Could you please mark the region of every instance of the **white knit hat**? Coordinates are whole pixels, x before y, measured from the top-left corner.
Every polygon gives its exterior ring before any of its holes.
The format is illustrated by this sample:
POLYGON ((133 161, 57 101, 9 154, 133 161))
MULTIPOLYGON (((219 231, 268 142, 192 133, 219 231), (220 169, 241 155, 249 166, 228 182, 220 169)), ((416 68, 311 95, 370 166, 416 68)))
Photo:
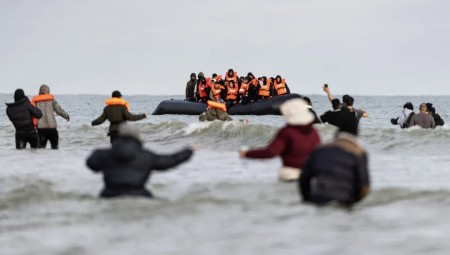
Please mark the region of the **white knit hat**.
POLYGON ((287 101, 280 106, 280 110, 281 112, 286 118, 287 123, 291 125, 308 125, 314 122, 315 116, 313 115, 308 107, 308 104, 302 99, 292 99, 287 101))
POLYGON ((140 132, 138 127, 137 126, 137 125, 130 123, 121 123, 119 127, 119 132, 120 136, 127 136, 132 137, 138 140, 140 140, 140 132))

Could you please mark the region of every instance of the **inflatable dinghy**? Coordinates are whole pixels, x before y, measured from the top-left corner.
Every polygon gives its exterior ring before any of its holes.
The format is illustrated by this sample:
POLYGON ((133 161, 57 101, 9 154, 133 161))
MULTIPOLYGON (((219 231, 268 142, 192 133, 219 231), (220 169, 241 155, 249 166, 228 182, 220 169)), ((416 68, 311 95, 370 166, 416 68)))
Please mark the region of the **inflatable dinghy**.
MULTIPOLYGON (((279 106, 286 101, 290 99, 297 98, 303 98, 298 94, 289 94, 287 95, 277 96, 267 100, 260 101, 249 103, 244 105, 240 104, 236 104, 229 109, 228 112, 231 115, 280 115, 279 106)), ((192 102, 181 100, 176 100, 172 99, 170 100, 165 100, 160 103, 152 114, 153 115, 175 114, 188 115, 199 115, 207 110, 207 105, 203 103, 196 102, 192 102)))

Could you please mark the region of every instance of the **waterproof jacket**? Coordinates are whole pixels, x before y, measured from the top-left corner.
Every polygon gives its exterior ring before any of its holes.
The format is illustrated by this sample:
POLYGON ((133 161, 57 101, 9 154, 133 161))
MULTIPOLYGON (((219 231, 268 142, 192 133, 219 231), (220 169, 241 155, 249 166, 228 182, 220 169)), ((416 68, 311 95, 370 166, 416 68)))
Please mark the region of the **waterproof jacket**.
POLYGON ((189 80, 186 85, 185 98, 187 100, 195 100, 195 91, 196 85, 197 83, 195 79, 193 80, 189 80))
POLYGON ((145 114, 139 114, 135 115, 130 113, 124 105, 111 105, 105 107, 101 116, 92 122, 92 126, 99 125, 106 121, 106 120, 110 121, 109 133, 110 132, 118 132, 119 125, 124 122, 129 121, 135 121, 140 120, 145 118, 145 114))
POLYGON ((36 130, 33 123, 33 117, 40 118, 42 117, 42 112, 31 104, 28 98, 24 98, 14 103, 6 103, 7 107, 6 112, 9 119, 10 119, 18 133, 23 132, 28 132, 36 130))
POLYGON ((144 149, 140 141, 132 137, 123 136, 116 139, 112 145, 112 149, 103 149, 94 151, 91 156, 87 159, 86 165, 95 172, 102 172, 105 186, 101 194, 102 197, 111 197, 123 195, 131 195, 152 197, 152 193, 144 188, 152 170, 166 170, 175 166, 189 159, 193 152, 191 149, 185 149, 170 155, 158 155, 150 151, 144 149))
POLYGON ((307 201, 318 204, 325 204, 332 201, 338 202, 344 205, 350 205, 361 200, 368 192, 370 184, 368 169, 368 158, 366 153, 358 144, 355 136, 345 133, 340 133, 335 141, 330 144, 322 146, 313 152, 307 161, 299 181, 301 193, 305 201, 307 201))
POLYGON ((203 113, 199 116, 199 120, 202 121, 212 121, 216 120, 225 121, 232 121, 232 119, 229 114, 225 111, 213 108, 214 109, 209 109, 204 113, 203 113))
MULTIPOLYGON (((53 129, 57 128, 57 124, 56 119, 54 113, 62 117, 67 120, 69 120, 69 116, 60 106, 56 100, 48 100, 35 102, 33 97, 33 102, 37 108, 41 109, 43 116, 37 122, 37 129, 46 129, 50 128, 53 129)), ((50 94, 50 88, 46 85, 42 85, 40 88, 39 95, 46 95, 50 94)))
POLYGON ((314 150, 320 143, 320 138, 316 130, 311 125, 307 126, 301 126, 287 125, 281 129, 271 143, 266 148, 250 150, 246 152, 246 157, 251 158, 271 158, 277 156, 281 156, 283 164, 283 166, 295 168, 299 169, 303 168, 305 161, 314 150))

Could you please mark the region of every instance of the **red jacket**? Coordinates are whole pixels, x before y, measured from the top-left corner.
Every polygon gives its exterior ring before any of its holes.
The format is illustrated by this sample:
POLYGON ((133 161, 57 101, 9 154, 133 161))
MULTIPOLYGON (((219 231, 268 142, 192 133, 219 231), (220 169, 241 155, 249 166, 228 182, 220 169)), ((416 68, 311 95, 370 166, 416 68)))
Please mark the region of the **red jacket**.
POLYGON ((246 157, 251 158, 271 158, 280 155, 283 162, 283 166, 297 168, 302 168, 304 165, 306 160, 315 148, 320 145, 320 138, 316 130, 311 126, 297 126, 287 125, 280 130, 273 141, 264 149, 258 149, 250 150, 246 153, 246 157))

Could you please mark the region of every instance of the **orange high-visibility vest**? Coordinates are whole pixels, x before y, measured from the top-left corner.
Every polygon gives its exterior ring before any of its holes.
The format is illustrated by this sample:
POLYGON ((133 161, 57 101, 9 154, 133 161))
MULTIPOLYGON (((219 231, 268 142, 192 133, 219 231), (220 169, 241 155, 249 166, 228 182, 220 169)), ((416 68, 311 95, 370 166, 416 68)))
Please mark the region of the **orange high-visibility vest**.
MULTIPOLYGON (((38 95, 33 97, 31 101, 31 104, 34 106, 36 106, 36 103, 44 101, 47 101, 54 100, 54 96, 51 94, 41 94, 43 95, 38 95)), ((33 123, 36 128, 37 126, 38 119, 34 117, 33 117, 33 123)))
POLYGON ((228 81, 233 80, 236 84, 237 82, 237 74, 235 71, 233 77, 228 76, 228 71, 225 75, 225 80, 228 81))
POLYGON ((215 102, 210 100, 207 101, 208 109, 218 109, 226 112, 227 111, 226 106, 224 103, 215 102))
POLYGON ((233 89, 228 84, 227 89, 227 95, 226 100, 236 100, 238 95, 238 90, 236 84, 233 89))
POLYGON ((217 89, 213 88, 211 90, 213 94, 214 98, 218 99, 222 98, 221 97, 222 88, 217 89))
POLYGON ((130 108, 128 103, 125 99, 121 98, 118 98, 114 97, 105 101, 105 104, 108 106, 122 105, 126 107, 129 112, 130 110, 130 108))
POLYGON ((243 83, 242 81, 241 86, 239 90, 239 94, 244 95, 242 96, 247 96, 248 94, 249 84, 248 84, 244 82, 243 83))
POLYGON ((259 90, 259 94, 260 96, 269 97, 270 95, 270 85, 271 79, 267 79, 267 80, 266 84, 261 85, 260 89, 259 90))
POLYGON ((278 83, 277 80, 275 80, 274 85, 275 90, 276 90, 278 95, 282 95, 287 94, 286 84, 285 83, 285 79, 282 79, 281 83, 278 83))

